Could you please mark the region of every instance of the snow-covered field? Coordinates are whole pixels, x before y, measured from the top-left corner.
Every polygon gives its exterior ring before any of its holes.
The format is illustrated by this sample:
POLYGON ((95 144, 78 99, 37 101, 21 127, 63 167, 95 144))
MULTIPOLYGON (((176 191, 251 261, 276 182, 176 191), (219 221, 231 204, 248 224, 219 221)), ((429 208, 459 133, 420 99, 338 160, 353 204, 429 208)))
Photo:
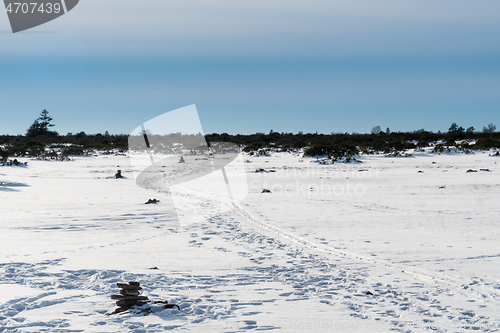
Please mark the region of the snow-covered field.
POLYGON ((220 201, 228 210, 205 221, 180 227, 171 198, 162 190, 153 191, 136 185, 128 156, 103 155, 76 158, 66 162, 28 160, 28 167, 0 166, 0 301, 0 332, 162 332, 166 330, 204 332, 284 331, 289 332, 422 332, 500 331, 500 225, 499 220, 500 158, 485 152, 469 154, 433 154, 421 152, 405 158, 362 155, 360 163, 324 165, 313 159, 287 153, 275 153, 270 156, 244 156, 249 193, 242 202, 220 201), (131 312, 108 316, 116 307, 109 295, 118 293, 116 282, 139 281, 150 300, 164 300, 180 305, 180 310, 152 306, 148 316, 131 312), (119 168, 123 171, 124 179, 111 178, 119 168), (156 204, 143 204, 152 197, 161 200, 156 204))

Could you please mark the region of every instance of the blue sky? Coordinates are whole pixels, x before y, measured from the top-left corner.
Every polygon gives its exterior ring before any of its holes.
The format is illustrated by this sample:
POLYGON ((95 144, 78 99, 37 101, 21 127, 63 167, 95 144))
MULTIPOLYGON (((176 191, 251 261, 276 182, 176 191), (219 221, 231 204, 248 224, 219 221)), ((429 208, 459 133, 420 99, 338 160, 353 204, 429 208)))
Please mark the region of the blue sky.
POLYGON ((226 132, 233 134, 275 131, 284 132, 368 132, 376 125, 396 131, 417 130, 447 130, 451 122, 480 129, 491 122, 500 125, 500 3, 496 1, 429 0, 409 1, 365 0, 333 1, 192 0, 178 1, 81 0, 77 7, 59 19, 22 33, 11 34, 6 12, 0 16, 0 134, 22 134, 45 107, 52 114, 57 132, 128 133, 141 123, 168 111, 196 103, 205 133, 226 132))

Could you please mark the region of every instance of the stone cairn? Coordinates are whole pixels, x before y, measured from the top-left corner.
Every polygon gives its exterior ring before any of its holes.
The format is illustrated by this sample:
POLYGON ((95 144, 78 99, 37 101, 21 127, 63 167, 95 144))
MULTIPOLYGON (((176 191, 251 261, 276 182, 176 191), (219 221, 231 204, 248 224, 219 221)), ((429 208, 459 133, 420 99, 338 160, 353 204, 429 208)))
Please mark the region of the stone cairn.
POLYGON ((149 300, 147 296, 140 296, 140 290, 142 289, 139 282, 134 281, 127 283, 117 283, 117 285, 120 289, 120 295, 111 295, 111 299, 116 300, 116 305, 119 307, 112 313, 118 313, 123 312, 129 309, 135 305, 140 306, 146 304, 149 300))
MULTIPOLYGON (((120 295, 111 295, 111 299, 116 300, 116 305, 119 307, 111 313, 107 314, 108 315, 118 314, 126 311, 130 309, 134 306, 141 306, 151 302, 147 296, 140 296, 140 290, 142 289, 139 282, 132 281, 127 284, 125 283, 117 283, 117 285, 120 289, 120 295)), ((176 304, 169 304, 168 301, 154 301, 153 304, 159 304, 163 305, 164 309, 172 309, 176 308, 180 311, 180 307, 176 304)), ((138 309, 145 315, 151 313, 151 309, 138 309)))

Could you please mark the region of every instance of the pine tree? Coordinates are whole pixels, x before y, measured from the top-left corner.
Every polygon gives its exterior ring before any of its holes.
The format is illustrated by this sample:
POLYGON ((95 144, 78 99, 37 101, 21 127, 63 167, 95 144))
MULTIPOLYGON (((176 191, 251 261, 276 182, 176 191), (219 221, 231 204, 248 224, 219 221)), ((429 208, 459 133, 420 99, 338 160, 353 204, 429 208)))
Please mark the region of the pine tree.
POLYGON ((40 115, 32 124, 27 131, 26 136, 29 137, 34 137, 50 135, 57 135, 57 132, 49 130, 49 127, 55 126, 50 122, 54 119, 49 116, 49 112, 44 108, 40 115))
POLYGON ((448 131, 449 134, 461 134, 465 132, 465 130, 462 126, 458 127, 459 126, 455 123, 452 123, 448 131))

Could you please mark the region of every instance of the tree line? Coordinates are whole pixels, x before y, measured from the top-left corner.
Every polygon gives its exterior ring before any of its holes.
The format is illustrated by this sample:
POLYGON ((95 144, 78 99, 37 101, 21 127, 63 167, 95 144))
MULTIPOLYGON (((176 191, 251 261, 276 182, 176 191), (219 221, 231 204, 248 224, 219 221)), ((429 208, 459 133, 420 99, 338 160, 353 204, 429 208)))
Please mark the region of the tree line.
POLYGON ((403 154, 406 150, 426 148, 432 146, 435 152, 445 152, 446 150, 457 149, 467 153, 473 150, 485 150, 493 148, 500 148, 500 132, 496 132, 496 126, 492 123, 484 127, 482 132, 475 131, 471 126, 467 130, 453 122, 448 131, 436 133, 422 129, 409 132, 391 132, 389 128, 385 131, 381 130, 379 126, 373 128, 371 134, 347 133, 333 133, 329 134, 311 133, 282 133, 271 131, 267 134, 259 133, 248 135, 213 134, 207 135, 207 141, 225 141, 246 146, 244 150, 248 152, 271 148, 278 148, 282 150, 287 150, 303 148, 305 156, 320 156, 349 157, 360 153, 369 154, 381 153, 390 154, 395 156, 403 154))
MULTIPOLYGON (((496 148, 500 148, 500 132, 496 131, 496 126, 491 123, 484 127, 481 131, 477 131, 472 127, 465 128, 453 122, 446 132, 433 132, 422 129, 409 132, 392 132, 388 127, 384 132, 379 125, 374 127, 370 133, 363 134, 355 133, 333 133, 329 134, 313 133, 289 133, 281 132, 257 133, 248 135, 221 133, 214 133, 205 135, 206 142, 228 142, 244 146, 244 151, 249 152, 274 148, 284 151, 304 148, 304 154, 308 156, 320 156, 347 157, 362 153, 368 154, 381 153, 396 155, 403 154, 406 150, 424 148, 432 146, 435 152, 443 152, 450 149, 457 149, 466 152, 496 148)), ((93 150, 124 151, 128 149, 128 134, 112 135, 107 132, 103 134, 69 133, 62 135, 52 130, 54 125, 48 111, 44 109, 39 116, 27 130, 25 135, 0 135, 0 156, 4 161, 10 156, 28 156, 35 157, 46 153, 46 146, 60 148, 63 155, 83 155, 91 153, 93 150)))

